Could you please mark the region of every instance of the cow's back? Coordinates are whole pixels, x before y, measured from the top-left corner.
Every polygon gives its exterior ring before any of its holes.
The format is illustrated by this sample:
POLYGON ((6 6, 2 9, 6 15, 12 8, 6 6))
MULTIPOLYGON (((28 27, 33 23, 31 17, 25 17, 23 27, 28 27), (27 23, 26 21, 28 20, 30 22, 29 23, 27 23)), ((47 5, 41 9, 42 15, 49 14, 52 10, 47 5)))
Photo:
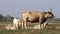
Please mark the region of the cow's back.
POLYGON ((37 18, 41 17, 42 19, 45 15, 45 12, 35 12, 31 11, 33 12, 29 11, 22 11, 22 19, 30 18, 28 20, 32 21, 37 18))

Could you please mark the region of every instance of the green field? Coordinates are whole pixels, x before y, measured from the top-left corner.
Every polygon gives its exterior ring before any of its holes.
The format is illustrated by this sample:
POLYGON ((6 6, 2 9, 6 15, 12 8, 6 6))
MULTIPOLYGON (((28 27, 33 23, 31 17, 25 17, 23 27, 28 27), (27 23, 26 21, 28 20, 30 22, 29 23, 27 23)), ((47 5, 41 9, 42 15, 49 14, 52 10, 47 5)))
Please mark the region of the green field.
POLYGON ((20 30, 22 29, 18 30, 6 30, 5 27, 8 23, 1 23, 0 26, 0 34, 60 34, 60 28, 56 29, 58 28, 55 27, 59 26, 60 27, 60 23, 56 24, 58 23, 49 23, 45 29, 41 30, 28 29, 29 30, 20 30))

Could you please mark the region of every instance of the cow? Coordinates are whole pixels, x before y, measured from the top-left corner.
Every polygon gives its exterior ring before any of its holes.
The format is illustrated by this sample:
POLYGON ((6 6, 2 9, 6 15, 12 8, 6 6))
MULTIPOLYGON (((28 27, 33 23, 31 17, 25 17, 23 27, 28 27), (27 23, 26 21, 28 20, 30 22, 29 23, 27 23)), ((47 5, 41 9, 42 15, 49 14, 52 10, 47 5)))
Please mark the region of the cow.
POLYGON ((55 17, 53 13, 51 11, 45 12, 40 12, 28 11, 22 11, 21 15, 22 21, 23 19, 22 24, 22 30, 23 28, 24 27, 25 27, 26 30, 27 28, 27 26, 26 25, 28 21, 33 22, 34 20, 38 20, 40 25, 40 29, 44 29, 42 27, 46 26, 44 25, 47 20, 47 19, 52 18, 54 18, 55 17), (23 25, 24 25, 24 26, 23 26, 23 25))

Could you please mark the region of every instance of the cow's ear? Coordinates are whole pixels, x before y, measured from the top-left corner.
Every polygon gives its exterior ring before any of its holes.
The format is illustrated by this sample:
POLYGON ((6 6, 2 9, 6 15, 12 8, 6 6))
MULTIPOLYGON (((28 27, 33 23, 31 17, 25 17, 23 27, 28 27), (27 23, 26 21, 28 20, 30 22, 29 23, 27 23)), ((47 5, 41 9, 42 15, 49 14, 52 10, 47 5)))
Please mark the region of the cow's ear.
POLYGON ((53 12, 49 11, 47 12, 50 14, 53 12))

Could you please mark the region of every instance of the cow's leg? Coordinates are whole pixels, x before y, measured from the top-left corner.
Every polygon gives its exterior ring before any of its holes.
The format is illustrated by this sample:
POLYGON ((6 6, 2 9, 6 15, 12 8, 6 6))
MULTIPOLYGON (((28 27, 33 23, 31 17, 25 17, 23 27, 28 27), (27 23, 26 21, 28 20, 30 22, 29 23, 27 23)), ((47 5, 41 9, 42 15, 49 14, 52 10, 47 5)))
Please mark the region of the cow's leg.
POLYGON ((41 29, 44 29, 46 26, 47 22, 45 22, 41 24, 41 29))
POLYGON ((41 21, 39 19, 40 29, 41 31, 41 21))
POLYGON ((41 31, 42 24, 42 20, 40 16, 39 19, 40 29, 41 31))
POLYGON ((44 28, 45 28, 47 24, 47 20, 44 24, 44 28))
POLYGON ((40 29, 41 31, 42 23, 42 17, 39 16, 39 19, 40 29))
POLYGON ((40 30, 43 29, 44 24, 42 23, 42 19, 39 19, 40 29, 40 30))
POLYGON ((46 27, 47 21, 41 24, 41 29, 44 29, 46 27))
POLYGON ((25 19, 24 26, 27 31, 27 21, 25 19))
POLYGON ((22 24, 22 31, 23 29, 23 22, 22 24))
POLYGON ((44 28, 44 24, 42 22, 41 27, 42 30, 44 28))
POLYGON ((22 30, 23 30, 24 23, 23 19, 21 22, 22 30))

